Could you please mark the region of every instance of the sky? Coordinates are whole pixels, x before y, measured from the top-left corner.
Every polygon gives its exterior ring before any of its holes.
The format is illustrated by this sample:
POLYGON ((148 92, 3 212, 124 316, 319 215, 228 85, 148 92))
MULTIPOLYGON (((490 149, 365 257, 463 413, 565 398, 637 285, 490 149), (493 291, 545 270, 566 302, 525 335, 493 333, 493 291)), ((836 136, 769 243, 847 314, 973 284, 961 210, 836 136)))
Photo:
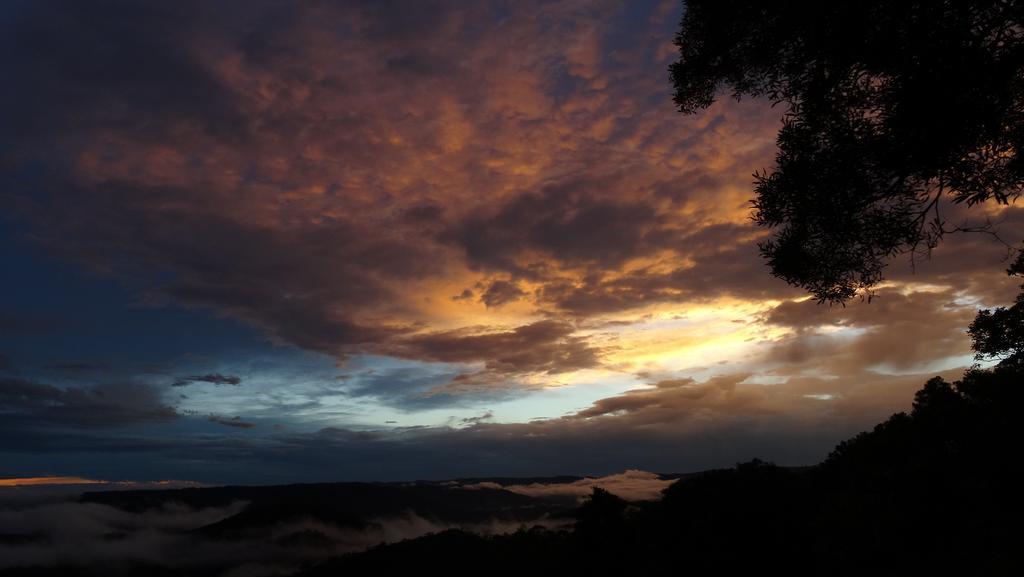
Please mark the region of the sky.
MULTIPOLYGON (((722 98, 702 114, 682 117, 673 106, 668 75, 681 8, 677 1, 369 1, 292 3, 266 0, 156 3, 51 1, 11 1, 0 7, 0 264, 0 478, 74 477, 97 481, 236 483, 426 479, 499 475, 608 474, 632 469, 684 473, 759 458, 789 465, 817 463, 839 441, 911 405, 913 392, 934 374, 954 378, 973 361, 965 329, 979 308, 1009 303, 1018 288, 1005 274, 1007 250, 988 235, 950 237, 927 258, 897 257, 873 299, 829 308, 770 275, 755 246, 768 233, 750 222, 753 171, 772 168, 782 110, 764 101, 722 98)), ((1014 207, 974 207, 962 217, 993 219, 1007 242, 1020 243, 1024 213, 1014 207)))

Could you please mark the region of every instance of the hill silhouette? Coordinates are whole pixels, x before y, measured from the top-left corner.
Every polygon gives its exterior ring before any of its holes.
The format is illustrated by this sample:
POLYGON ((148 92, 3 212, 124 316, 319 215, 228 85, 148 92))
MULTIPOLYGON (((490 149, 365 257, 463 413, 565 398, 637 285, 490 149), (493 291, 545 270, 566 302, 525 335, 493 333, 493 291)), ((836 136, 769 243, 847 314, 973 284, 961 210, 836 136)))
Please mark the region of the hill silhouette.
POLYGON ((313 521, 341 528, 360 530, 367 528, 375 519, 413 514, 438 524, 479 523, 496 521, 513 522, 552 514, 571 508, 572 500, 560 499, 540 500, 503 490, 488 488, 460 490, 439 483, 421 482, 417 483, 326 483, 271 486, 235 486, 179 489, 163 491, 117 491, 85 493, 80 502, 109 505, 122 510, 140 513, 172 503, 197 509, 226 506, 240 502, 248 503, 240 512, 194 530, 201 536, 213 538, 238 538, 292 522, 313 521))

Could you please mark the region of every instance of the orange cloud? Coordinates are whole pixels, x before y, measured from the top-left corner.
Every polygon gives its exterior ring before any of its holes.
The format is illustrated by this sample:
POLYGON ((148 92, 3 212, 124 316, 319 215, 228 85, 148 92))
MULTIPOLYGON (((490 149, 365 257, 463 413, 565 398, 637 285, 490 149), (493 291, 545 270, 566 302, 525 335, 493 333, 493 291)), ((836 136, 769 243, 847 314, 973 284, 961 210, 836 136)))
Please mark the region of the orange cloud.
POLYGON ((0 487, 38 486, 53 485, 79 485, 108 484, 108 481, 90 479, 74 476, 46 476, 44 477, 8 478, 0 478, 0 487))

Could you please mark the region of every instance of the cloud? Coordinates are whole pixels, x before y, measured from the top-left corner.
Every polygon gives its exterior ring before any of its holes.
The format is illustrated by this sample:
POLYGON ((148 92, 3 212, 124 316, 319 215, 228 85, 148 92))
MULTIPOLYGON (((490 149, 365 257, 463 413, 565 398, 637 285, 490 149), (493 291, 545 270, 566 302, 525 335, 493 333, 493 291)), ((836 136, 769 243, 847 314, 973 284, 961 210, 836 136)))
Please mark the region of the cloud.
POLYGON ((621 470, 624 462, 646 471, 689 472, 730 465, 757 457, 787 465, 809 465, 822 459, 841 440, 870 427, 897 411, 908 410, 915 391, 934 374, 955 380, 960 370, 891 375, 861 369, 858 373, 835 376, 812 373, 785 375, 767 385, 751 373, 723 373, 703 381, 685 378, 663 380, 616 395, 608 396, 565 416, 523 423, 509 423, 481 418, 448 426, 377 427, 333 425, 313 432, 306 427, 271 428, 213 434, 184 417, 166 425, 175 427, 154 433, 145 425, 108 431, 97 427, 26 426, 24 419, 0 421, 0 456, 23 464, 74 463, 72 474, 96 479, 120 475, 127 457, 135 474, 151 478, 186 477, 202 482, 273 483, 309 481, 442 479, 497 476, 580 475, 604 476, 621 470))
POLYGON ((257 426, 253 423, 245 421, 239 416, 232 417, 230 418, 217 415, 208 415, 207 420, 218 424, 230 427, 244 429, 250 429, 257 426))
POLYGON ((483 534, 513 533, 522 523, 496 520, 486 523, 445 523, 427 519, 412 513, 400 516, 371 519, 363 530, 346 529, 308 519, 288 522, 233 539, 196 538, 191 532, 237 513, 245 504, 197 509, 169 506, 140 513, 132 513, 101 505, 77 503, 60 503, 13 511, 0 511, 0 527, 8 535, 25 535, 21 543, 0 544, 0 568, 69 566, 110 571, 133 562, 192 572, 216 570, 219 574, 255 576, 272 569, 275 575, 290 575, 309 565, 339 555, 363 550, 382 543, 390 543, 456 528, 483 534))
POLYGON ((525 193, 514 198, 493 214, 470 215, 446 234, 446 238, 462 247, 472 265, 532 277, 543 273, 543 260, 529 261, 531 253, 538 259, 538 252, 566 264, 611 266, 620 265, 630 259, 649 254, 659 247, 651 243, 651 229, 655 229, 665 217, 657 215, 653 208, 642 203, 605 200, 589 191, 606 186, 583 180, 548 186, 538 193, 525 193))
MULTIPOLYGON (((143 564, 149 571, 170 569, 190 574, 261 575, 269 569, 276 575, 290 575, 326 559, 375 546, 456 528, 481 534, 499 534, 515 531, 526 523, 554 525, 528 506, 522 511, 498 511, 488 520, 486 511, 474 511, 468 515, 444 502, 420 506, 437 508, 420 515, 410 509, 401 514, 363 514, 353 520, 363 523, 357 529, 350 516, 335 524, 305 514, 282 518, 265 525, 257 523, 226 538, 210 538, 210 528, 223 521, 243 516, 251 505, 243 501, 195 508, 170 500, 142 508, 119 508, 93 502, 74 502, 76 494, 51 494, 48 500, 13 502, 0 510, 0 570, 16 567, 42 567, 119 574, 143 564)), ((450 500, 456 501, 460 493, 451 490, 450 500)), ((302 486, 291 488, 301 497, 302 486)))
POLYGON ((46 476, 44 477, 8 478, 0 478, 0 487, 48 486, 49 485, 78 485, 101 484, 107 483, 105 481, 86 479, 81 477, 67 476, 46 476))
POLYGON ((87 372, 107 369, 108 367, 104 364, 81 362, 65 362, 61 363, 53 363, 43 368, 59 371, 80 372, 87 372))
POLYGON ((865 367, 886 367, 891 371, 917 370, 931 363, 954 357, 968 355, 970 348, 966 328, 977 312, 976 307, 958 301, 958 294, 951 289, 902 292, 892 289, 880 289, 871 302, 857 302, 845 307, 831 307, 809 300, 784 302, 767 313, 765 322, 794 329, 794 333, 778 340, 766 354, 766 361, 784 363, 786 372, 795 373, 811 369, 837 375, 855 373, 865 367), (847 330, 847 336, 827 331, 836 328, 847 330))
POLYGON ((521 290, 515 282, 502 280, 495 280, 489 284, 480 297, 481 301, 489 308, 503 305, 521 299, 526 296, 525 292, 521 290))
POLYGON ((493 412, 488 410, 482 414, 476 416, 463 418, 459 421, 464 425, 473 426, 493 419, 493 412))
MULTIPOLYGON (((27 176, 5 188, 3 199, 31 229, 33 239, 60 255, 145 288, 144 300, 202 307, 253 324, 275 340, 338 357, 378 352, 425 360, 448 358, 486 365, 489 376, 505 372, 547 374, 601 365, 600 353, 577 335, 541 342, 516 358, 489 345, 501 333, 523 334, 567 315, 579 317, 701 297, 721 282, 716 265, 688 267, 679 264, 720 250, 698 240, 702 231, 740 221, 750 167, 771 158, 775 117, 742 105, 722 104, 706 119, 680 120, 665 94, 664 71, 673 22, 623 17, 625 6, 610 2, 586 7, 567 1, 504 9, 487 3, 440 2, 428 9, 386 11, 371 3, 308 6, 285 15, 270 2, 231 8, 188 2, 157 8, 115 1, 93 11, 69 1, 19 7, 3 25, 25 51, 4 65, 18 93, 4 95, 0 110, 18 152, 3 157, 4 166, 27 176), (479 283, 479 299, 451 300, 451 295, 479 283), (41 161, 53 170, 20 171, 41 161), (395 13, 414 18, 416 32, 395 13), (70 126, 80 138, 66 139, 70 126), (663 272, 673 262, 678 274, 663 272)), ((637 4, 627 9, 651 16, 656 8, 637 4)), ((748 279, 725 281, 735 288, 752 286, 748 279)))
POLYGON ((182 387, 191 385, 197 383, 210 383, 218 386, 223 385, 230 385, 237 386, 241 384, 241 377, 230 375, 224 375, 216 373, 202 375, 194 375, 181 378, 172 383, 171 387, 182 387))
POLYGON ((433 366, 418 363, 412 366, 387 367, 353 373, 348 376, 341 385, 323 390, 321 396, 342 396, 347 399, 358 400, 368 399, 387 407, 409 413, 433 409, 477 406, 483 401, 500 401, 521 395, 514 383, 508 383, 506 374, 498 378, 498 382, 479 383, 475 390, 465 390, 453 391, 453 383, 466 383, 470 375, 450 365, 433 366))
POLYGON ((186 531, 221 519, 238 511, 242 505, 194 510, 179 505, 142 513, 131 513, 103 505, 68 502, 56 502, 0 511, 0 531, 6 534, 25 535, 33 537, 20 544, 0 544, 0 568, 65 565, 95 567, 121 563, 161 563, 190 566, 207 564, 234 553, 231 546, 223 547, 202 543, 190 543, 186 531))
POLYGON ((52 332, 60 328, 64 328, 64 324, 57 320, 46 315, 32 314, 27 314, 20 312, 8 312, 0 310, 0 330, 7 334, 28 335, 35 335, 52 332))
POLYGON ((566 483, 501 484, 490 482, 462 485, 463 489, 488 488, 498 488, 532 497, 549 497, 570 496, 582 501, 590 495, 594 488, 601 488, 622 498, 630 501, 655 500, 662 498, 661 491, 673 483, 676 479, 663 479, 659 474, 636 470, 628 470, 622 473, 595 478, 586 478, 566 483))
POLYGON ((611 397, 599 400, 590 407, 580 412, 576 416, 582 418, 587 418, 613 414, 634 413, 656 409, 669 409, 668 418, 672 420, 683 418, 686 413, 680 409, 690 406, 705 408, 709 396, 730 396, 735 392, 736 383, 749 378, 746 373, 723 378, 719 378, 711 382, 699 384, 690 379, 683 379, 657 382, 651 389, 636 389, 615 397, 611 397))
POLYGON ((541 300, 575 316, 589 317, 607 313, 626 311, 657 303, 697 304, 730 297, 754 301, 799 295, 797 291, 767 274, 753 244, 759 233, 747 227, 728 226, 731 235, 723 235, 720 227, 693 235, 699 237, 707 235, 721 239, 723 243, 714 248, 704 247, 702 238, 689 239, 695 248, 695 253, 686 259, 690 264, 666 269, 662 266, 640 267, 618 275, 591 275, 578 282, 552 282, 544 285, 540 291, 541 300))
POLYGON ((88 387, 60 387, 17 378, 0 378, 0 409, 11 424, 16 420, 23 425, 37 425, 41 423, 65 426, 93 428, 113 427, 141 423, 168 421, 178 417, 176 410, 163 402, 161 392, 155 387, 139 383, 103 383, 88 387))
POLYGON ((483 359, 484 370, 459 375, 453 378, 451 389, 466 385, 470 388, 489 383, 506 383, 509 377, 531 373, 557 374, 600 366, 603 349, 590 343, 585 337, 575 336, 576 327, 569 322, 551 319, 539 321, 509 330, 493 330, 485 332, 469 329, 462 329, 416 335, 398 341, 387 350, 391 355, 421 360, 450 363, 470 363, 483 359))
MULTIPOLYGON (((886 270, 894 283, 869 305, 826 311, 796 300, 803 294, 769 275, 755 245, 766 233, 750 224, 751 171, 771 164, 780 114, 762 101, 721 101, 700 116, 680 117, 672 106, 665 73, 678 20, 649 2, 548 2, 314 3, 285 9, 273 2, 148 4, 115 0, 96 6, 59 1, 19 3, 0 20, 0 36, 20 49, 0 51, 9 89, 0 95, 0 204, 29 238, 50 253, 122 282, 145 305, 197 308, 253 326, 273 342, 327 355, 340 365, 367 354, 417 361, 431 368, 362 375, 291 404, 257 377, 246 377, 245 401, 276 403, 290 428, 210 431, 203 418, 181 419, 156 388, 132 379, 72 387, 33 378, 0 380, 0 451, 23 460, 102 454, 83 468, 122 465, 126 453, 154 471, 187 471, 228 478, 459 476, 468 473, 609 473, 630 466, 663 471, 723 465, 755 456, 798 464, 820 458, 836 441, 907 403, 916 386, 970 352, 963 330, 977 305, 1008 303, 1018 288, 1002 274, 1004 250, 984 235, 952 236, 913 274, 898 260, 886 270), (373 430, 344 420, 374 404, 409 412, 489 403, 565 381, 581 387, 634 378, 649 385, 575 406, 567 417, 519 424, 480 420, 471 426, 373 430), (352 403, 333 413, 317 412, 328 394, 352 403), (734 365, 718 367, 704 357, 735 352, 734 365)), ((66 329, 62 320, 11 312, 0 314, 0 331, 38 336, 66 329)), ((173 385, 238 385, 239 377, 187 369, 173 385)), ((991 215, 1019 235, 1024 211, 1012 207, 991 215)), ((266 417, 232 405, 223 414, 266 417)))

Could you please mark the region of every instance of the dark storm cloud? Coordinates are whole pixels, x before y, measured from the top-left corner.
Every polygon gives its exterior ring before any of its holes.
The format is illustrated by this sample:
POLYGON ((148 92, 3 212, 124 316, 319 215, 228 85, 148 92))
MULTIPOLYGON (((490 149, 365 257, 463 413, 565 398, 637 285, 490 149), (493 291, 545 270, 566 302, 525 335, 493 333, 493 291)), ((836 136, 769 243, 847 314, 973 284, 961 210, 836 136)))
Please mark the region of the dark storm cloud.
POLYGON ((670 426, 712 420, 727 419, 742 415, 749 417, 760 415, 780 414, 794 409, 782 399, 788 395, 784 387, 770 388, 760 385, 743 384, 753 375, 743 373, 715 377, 701 384, 691 379, 676 379, 657 382, 650 388, 632 390, 618 396, 599 400, 590 407, 576 414, 573 418, 588 419, 614 415, 633 426, 670 426))
MULTIPOLYGON (((613 430, 646 430, 677 435, 700 452, 712 440, 702 434, 752 434, 755 429, 771 436, 793 434, 794 438, 817 429, 831 443, 837 442, 837 436, 870 427, 893 412, 907 409, 914 393, 932 373, 889 375, 861 370, 841 377, 800 376, 778 384, 759 384, 751 373, 725 374, 700 382, 689 379, 676 379, 656 382, 649 386, 597 401, 592 406, 564 419, 584 428, 607 427, 613 430)), ((957 378, 963 370, 956 369, 940 373, 946 378, 957 378)))
POLYGON ((218 424, 230 427, 242 429, 251 429, 257 426, 253 423, 243 420, 240 416, 230 417, 225 417, 218 415, 208 415, 207 420, 218 424))
POLYGON ((514 272, 526 276, 535 276, 542 263, 522 262, 522 254, 536 251, 570 265, 596 265, 602 267, 614 267, 631 258, 648 254, 659 247, 651 243, 649 237, 652 230, 666 219, 658 215, 653 208, 642 203, 604 200, 589 191, 595 187, 608 185, 582 181, 549 187, 538 193, 527 193, 517 196, 493 214, 472 215, 446 234, 448 239, 459 244, 465 251, 470 263, 483 268, 514 272))
POLYGON ((485 359, 485 369, 500 373, 544 372, 551 375, 565 372, 599 366, 602 351, 582 338, 573 336, 576 329, 571 323, 557 320, 545 320, 507 330, 480 333, 463 330, 429 333, 410 337, 401 341, 396 353, 406 357, 453 363, 462 363, 485 359))
POLYGON ((379 277, 417 277, 431 269, 430 261, 416 246, 362 229, 363 225, 343 219, 325 219, 319 224, 289 231, 249 224, 218 216, 193 215, 186 221, 152 208, 152 202, 180 203, 191 197, 199 201, 199 194, 182 190, 155 190, 148 200, 141 201, 119 186, 110 186, 94 191, 94 198, 106 198, 117 210, 106 215, 106 223, 89 222, 69 212, 62 222, 80 229, 92 229, 84 242, 70 249, 97 268, 109 268, 106 255, 128 252, 134 260, 177 270, 177 278, 165 289, 167 294, 185 303, 205 306, 228 312, 263 327, 282 340, 329 353, 339 353, 348 345, 382 340, 397 332, 392 328, 360 324, 343 313, 324 313, 338 302, 353 306, 375 306, 397 298, 379 277), (96 226, 108 227, 114 220, 123 223, 113 234, 96 226))
MULTIPOLYGON (((628 310, 648 304, 669 302, 682 303, 705 302, 726 296, 755 300, 798 295, 802 293, 766 273, 765 267, 756 254, 757 250, 752 241, 733 247, 728 244, 707 247, 700 233, 683 239, 682 244, 692 243, 693 249, 692 265, 667 271, 648 268, 641 268, 613 277, 596 274, 584 277, 583 282, 549 282, 540 290, 540 299, 574 315, 589 316, 628 310)), ((730 226, 730 242, 750 237, 752 231, 743 227, 730 226)), ((715 237, 722 236, 719 227, 710 231, 715 237)))
POLYGON ((121 2, 107 2, 100 6, 71 2, 13 4, 6 9, 5 66, 22 84, 23 90, 4 92, 4 117, 11 122, 9 136, 25 139, 59 130, 75 119, 87 129, 117 118, 109 108, 111 97, 137 111, 143 102, 149 110, 160 110, 173 116, 175 112, 211 111, 210 119, 221 115, 212 113, 218 103, 226 102, 226 97, 187 53, 173 46, 187 44, 188 32, 201 16, 195 3, 181 3, 192 9, 121 2), (16 111, 50 109, 51 115, 20 114, 16 111), (64 106, 68 102, 75 102, 75 107, 64 106), (46 69, 36 67, 43 62, 46 69))
POLYGON ((105 364, 82 362, 63 362, 61 363, 55 363, 47 365, 43 368, 51 370, 73 372, 89 372, 103 370, 110 368, 105 364))
MULTIPOLYGON (((319 4, 287 8, 268 1, 220 5, 192 1, 160 6, 114 1, 95 6, 62 1, 19 5, 4 22, 5 69, 17 90, 4 93, 0 113, 19 147, 3 146, 7 203, 32 225, 32 236, 51 250, 121 279, 151 303, 171 301, 246 320, 279 341, 338 356, 385 350, 487 364, 491 371, 549 373, 596 365, 594 349, 567 335, 516 358, 494 357, 493 337, 461 338, 475 326, 515 326, 547 315, 537 307, 531 319, 486 319, 512 306, 559 307, 576 315, 647 305, 687 278, 661 279, 661 288, 634 287, 610 306, 612 287, 590 286, 635 260, 663 250, 667 259, 685 257, 697 249, 684 247, 693 232, 732 217, 732 205, 721 214, 694 204, 695 195, 715 195, 735 181, 720 138, 743 138, 770 124, 746 111, 717 112, 711 122, 696 121, 681 145, 671 106, 653 107, 646 101, 663 100, 670 24, 636 34, 643 42, 609 48, 625 5, 613 2, 582 6, 568 1, 506 8, 457 2, 387 8, 378 3, 319 4), (482 318, 450 332, 449 344, 437 347, 436 302, 453 294, 442 282, 452 277, 483 283, 478 300, 458 300, 482 318), (547 300, 532 303, 535 287, 519 286, 524 278, 550 285, 547 300), (561 296, 585 272, 589 294, 561 296), (702 179, 692 167, 678 176, 681 159, 693 166, 715 164, 702 179)), ((771 141, 731 151, 737 164, 770 153, 771 141)), ((641 6, 641 13, 665 14, 661 8, 641 6)))
POLYGON ((947 285, 981 299, 985 307, 1009 304, 1018 292, 1019 282, 1003 273, 1013 260, 1014 254, 1011 249, 1024 248, 1024 207, 1013 205, 988 213, 961 205, 946 206, 943 215, 949 222, 948 227, 987 227, 987 232, 963 232, 947 234, 940 245, 929 254, 918 255, 912 263, 908 254, 897 258, 887 269, 888 277, 893 280, 947 285))
POLYGON ((12 422, 94 428, 111 427, 173 420, 178 416, 175 409, 165 404, 158 389, 148 385, 137 383, 104 383, 89 387, 69 387, 63 388, 24 379, 4 378, 0 380, 0 411, 12 422))
POLYGON ((480 297, 481 300, 488 308, 500 306, 521 299, 527 295, 514 281, 496 280, 489 284, 480 297))
MULTIPOLYGON (((195 433, 196 423, 183 414, 169 424, 180 428, 177 435, 167 435, 165 429, 158 432, 151 429, 153 422, 142 422, 114 429, 58 425, 31 419, 12 419, 0 423, 0 452, 18 456, 11 462, 23 462, 22 468, 29 467, 42 457, 44 461, 40 471, 52 471, 51 460, 44 455, 64 455, 77 471, 81 463, 74 455, 98 453, 104 456, 93 463, 101 470, 95 476, 109 478, 140 478, 148 475, 155 480, 182 476, 214 482, 215 477, 200 472, 203 468, 218 469, 220 473, 229 468, 225 465, 242 452, 265 451, 269 454, 288 449, 286 444, 263 437, 244 440, 227 429, 216 434, 195 433), (169 462, 185 464, 194 458, 195 469, 178 474, 171 468, 155 472, 152 465, 164 466, 169 462), (126 454, 153 460, 128 462, 122 460, 126 454)), ((236 482, 244 482, 240 476, 236 482)))
POLYGON ((203 375, 194 375, 180 378, 170 385, 176 387, 182 387, 191 385, 197 383, 210 383, 218 386, 223 385, 230 385, 237 386, 241 384, 242 380, 240 377, 231 375, 224 375, 217 373, 212 373, 203 375))
POLYGON ((35 335, 56 331, 67 326, 57 319, 45 315, 31 314, 27 314, 15 311, 11 312, 0 310, 0 332, 8 334, 35 335))
MULTIPOLYGON (((246 97, 229 88, 202 50, 209 34, 232 37, 251 63, 273 68, 283 49, 293 50, 288 36, 274 33, 270 26, 299 26, 287 13, 251 3, 235 17, 203 3, 182 3, 171 6, 146 6, 123 1, 88 7, 72 1, 20 6, 10 20, 15 51, 4 51, 17 59, 7 68, 18 79, 19 91, 4 93, 16 100, 3 107, 19 134, 31 134, 34 140, 58 137, 70 126, 94 137, 115 133, 153 145, 177 148, 181 125, 198 126, 198 132, 185 129, 186 138, 213 139, 232 147, 251 137, 252 109, 244 105, 246 97)), ((204 199, 220 204, 207 183, 194 189, 106 179, 76 192, 91 197, 89 215, 51 205, 51 212, 38 214, 52 225, 53 246, 103 270, 111 267, 105 255, 125 256, 137 263, 158 262, 181 274, 167 292, 182 301, 218 308, 259 323, 289 342, 333 352, 349 343, 381 339, 382 329, 362 326, 343 316, 326 317, 321 311, 338 300, 357 305, 367 300, 388 299, 389 291, 374 279, 375 272, 413 274, 427 262, 414 246, 355 229, 343 219, 329 219, 320 227, 307 227, 294 233, 215 216, 217 209, 190 214, 178 211, 187 205, 201 206, 204 199), (76 234, 84 244, 71 248, 55 238, 67 233, 76 234), (308 288, 329 285, 334 292, 324 303, 308 288), (342 255, 319 247, 344 247, 342 255), (303 285, 299 294, 288 293, 291 285, 303 285)), ((53 159, 71 169, 83 152, 67 150, 72 156, 53 159)), ((22 153, 32 152, 28 139, 19 143, 22 153)), ((70 183, 55 181, 49 184, 67 190, 70 183)), ((291 130, 274 119, 278 129, 291 130)))
POLYGON ((793 374, 812 369, 820 373, 853 374, 865 367, 885 366, 891 369, 904 370, 916 368, 951 357, 966 355, 971 351, 966 328, 977 312, 977 308, 956 301, 957 295, 952 289, 903 293, 884 288, 869 302, 855 302, 845 307, 821 305, 812 300, 784 302, 766 314, 766 323, 794 328, 794 333, 777 341, 765 355, 765 363, 781 363, 785 366, 776 370, 793 374), (822 331, 830 327, 851 329, 850 336, 838 337, 822 331))

